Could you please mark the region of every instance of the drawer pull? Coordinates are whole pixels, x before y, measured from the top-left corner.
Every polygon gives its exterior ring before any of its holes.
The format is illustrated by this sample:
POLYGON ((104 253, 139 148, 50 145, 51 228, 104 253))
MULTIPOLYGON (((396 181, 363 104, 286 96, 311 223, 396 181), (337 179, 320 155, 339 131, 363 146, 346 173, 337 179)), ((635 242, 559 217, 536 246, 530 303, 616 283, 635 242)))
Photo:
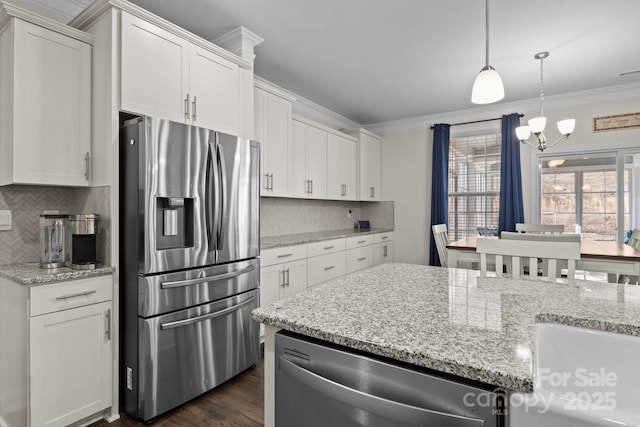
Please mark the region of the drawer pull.
POLYGON ((381 240, 384 240, 388 238, 388 236, 383 236, 382 235, 381 240))
POLYGON ((289 257, 293 255, 293 253, 290 253, 286 254, 282 254, 278 255, 278 258, 284 258, 289 257))
POLYGON ((325 267, 324 270, 326 271, 331 270, 335 268, 335 265, 330 265, 332 266, 325 267))
POLYGON ((327 250, 332 249, 336 246, 332 245, 330 246, 328 246, 324 247, 324 250, 327 250))
POLYGON ((204 283, 223 280, 242 275, 251 271, 256 267, 253 265, 248 265, 250 266, 241 269, 217 275, 201 277, 199 278, 176 281, 162 282, 161 285, 161 289, 167 289, 179 287, 184 287, 204 283))
POLYGON ((358 258, 358 261, 362 261, 367 259, 367 257, 362 257, 358 258))
POLYGON ((218 311, 193 318, 189 318, 184 320, 175 321, 164 323, 160 325, 160 329, 163 330, 175 328, 189 325, 218 317, 232 313, 238 310, 244 306, 253 302, 254 302, 254 297, 250 297, 250 298, 231 307, 218 311))
POLYGON ((73 294, 65 295, 57 297, 56 296, 56 300, 66 300, 72 298, 78 297, 91 295, 97 293, 97 291, 95 290, 90 290, 92 291, 87 291, 73 294))
POLYGON ((361 240, 357 242, 359 244, 366 243, 366 240, 361 240))

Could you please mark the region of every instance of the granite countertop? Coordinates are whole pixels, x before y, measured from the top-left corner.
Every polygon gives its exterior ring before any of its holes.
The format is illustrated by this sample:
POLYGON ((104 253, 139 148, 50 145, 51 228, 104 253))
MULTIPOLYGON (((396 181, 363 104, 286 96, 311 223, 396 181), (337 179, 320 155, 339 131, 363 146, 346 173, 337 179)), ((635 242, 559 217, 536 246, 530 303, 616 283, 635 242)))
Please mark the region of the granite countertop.
POLYGON ((76 270, 66 267, 51 269, 46 269, 40 268, 38 262, 25 263, 6 265, 0 265, 0 276, 8 279, 22 285, 38 285, 69 280, 79 279, 111 274, 115 269, 110 266, 105 266, 91 270, 76 270))
POLYGON ((404 264, 385 264, 343 278, 253 311, 254 320, 279 328, 386 357, 516 391, 533 392, 533 371, 534 327, 536 322, 551 322, 640 336, 640 287, 580 281, 573 285, 532 280, 481 278, 478 271, 404 264))
POLYGON ((261 237, 260 248, 262 250, 294 245, 310 243, 321 241, 367 234, 374 234, 393 231, 393 228, 372 228, 368 230, 348 229, 303 233, 265 237, 261 237))

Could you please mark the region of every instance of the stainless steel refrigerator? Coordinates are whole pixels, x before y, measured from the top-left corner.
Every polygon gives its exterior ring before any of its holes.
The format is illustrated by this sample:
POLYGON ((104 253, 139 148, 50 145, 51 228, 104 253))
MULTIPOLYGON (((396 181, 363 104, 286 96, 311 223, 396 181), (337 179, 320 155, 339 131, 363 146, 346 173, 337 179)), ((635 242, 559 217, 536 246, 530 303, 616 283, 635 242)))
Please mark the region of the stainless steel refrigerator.
POLYGON ((250 312, 259 305, 259 148, 257 142, 207 129, 149 117, 140 117, 124 122, 120 134, 120 289, 121 341, 120 398, 122 411, 146 422, 213 388, 258 362, 260 357, 258 325, 251 320, 250 312))

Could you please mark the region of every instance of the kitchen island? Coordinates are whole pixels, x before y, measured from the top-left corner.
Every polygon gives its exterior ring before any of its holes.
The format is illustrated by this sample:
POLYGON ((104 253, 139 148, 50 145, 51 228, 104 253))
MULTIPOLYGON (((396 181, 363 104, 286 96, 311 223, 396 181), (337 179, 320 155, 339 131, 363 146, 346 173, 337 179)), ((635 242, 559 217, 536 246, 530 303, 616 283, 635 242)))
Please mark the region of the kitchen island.
POLYGON ((528 393, 533 391, 534 326, 538 322, 551 322, 630 335, 640 336, 640 287, 577 281, 575 285, 528 280, 481 278, 478 271, 400 264, 386 264, 378 267, 360 272, 254 311, 253 319, 267 325, 265 339, 265 426, 274 425, 274 334, 281 329, 342 346, 513 391, 528 393))

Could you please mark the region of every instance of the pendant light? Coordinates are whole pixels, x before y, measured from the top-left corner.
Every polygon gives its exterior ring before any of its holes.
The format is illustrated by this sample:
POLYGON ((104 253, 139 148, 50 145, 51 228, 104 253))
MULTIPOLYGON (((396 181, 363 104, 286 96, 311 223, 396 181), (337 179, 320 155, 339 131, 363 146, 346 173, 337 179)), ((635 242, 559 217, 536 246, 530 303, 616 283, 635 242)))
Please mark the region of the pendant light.
POLYGON ((486 18, 486 65, 480 71, 474 82, 471 99, 473 104, 487 104, 499 101, 504 98, 504 87, 501 78, 495 69, 489 65, 489 0, 485 0, 486 18))
POLYGON ((545 132, 546 122, 543 105, 544 101, 544 85, 543 60, 549 56, 549 52, 540 52, 534 55, 534 59, 540 60, 540 116, 533 118, 528 121, 528 126, 521 126, 515 129, 517 137, 522 143, 526 143, 532 147, 537 149, 541 152, 562 140, 567 138, 573 133, 575 126, 575 119, 565 119, 557 122, 557 126, 559 131, 562 136, 550 144, 547 144, 545 132), (529 143, 529 138, 532 132, 537 137, 537 144, 529 143))

